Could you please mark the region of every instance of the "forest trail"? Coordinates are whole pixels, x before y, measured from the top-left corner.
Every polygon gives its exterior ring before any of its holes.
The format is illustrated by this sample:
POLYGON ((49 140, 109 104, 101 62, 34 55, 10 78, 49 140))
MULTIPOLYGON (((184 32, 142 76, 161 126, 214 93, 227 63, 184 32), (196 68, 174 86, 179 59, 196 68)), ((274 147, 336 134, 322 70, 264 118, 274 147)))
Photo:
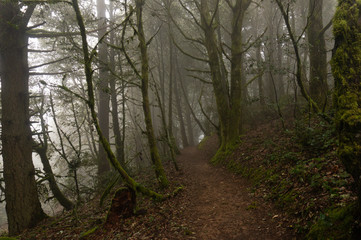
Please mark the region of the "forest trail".
POLYGON ((181 165, 184 172, 183 178, 186 184, 186 193, 189 203, 185 209, 183 217, 188 226, 192 226, 192 230, 195 234, 190 238, 199 239, 216 239, 220 240, 243 239, 295 239, 291 231, 283 226, 278 220, 278 216, 276 210, 271 207, 269 203, 261 203, 250 194, 249 189, 250 185, 248 181, 232 174, 225 169, 212 166, 209 161, 217 146, 207 146, 208 149, 200 150, 196 147, 190 147, 183 149, 181 154, 177 159, 181 165))
MULTIPOLYGON (((214 166, 209 162, 217 149, 217 138, 210 138, 199 147, 186 147, 177 158, 181 171, 177 172, 169 161, 166 167, 172 186, 169 191, 182 184, 184 188, 180 193, 166 201, 158 202, 152 201, 148 198, 139 198, 138 203, 139 208, 145 210, 145 213, 137 214, 129 218, 121 218, 108 228, 103 227, 83 239, 100 240, 113 240, 117 239, 140 240, 184 240, 188 239, 205 240, 282 240, 295 239, 294 230, 287 227, 291 224, 286 221, 285 214, 278 210, 260 196, 250 192, 251 186, 249 180, 233 174, 224 168, 214 166)), ((53 239, 65 240, 79 239, 82 234, 93 228, 104 220, 110 205, 99 206, 99 197, 78 208, 76 219, 72 211, 66 212, 54 218, 48 218, 34 229, 30 229, 21 236, 22 240, 34 239, 41 240, 53 239)), ((107 198, 108 204, 110 204, 111 198, 107 198)))

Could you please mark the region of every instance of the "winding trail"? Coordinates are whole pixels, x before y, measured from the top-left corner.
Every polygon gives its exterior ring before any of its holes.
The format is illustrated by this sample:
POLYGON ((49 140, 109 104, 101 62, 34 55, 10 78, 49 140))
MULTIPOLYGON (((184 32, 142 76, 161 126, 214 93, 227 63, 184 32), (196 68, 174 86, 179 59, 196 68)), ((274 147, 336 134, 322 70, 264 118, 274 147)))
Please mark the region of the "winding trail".
POLYGON ((207 146, 208 149, 200 150, 195 147, 189 147, 183 150, 181 155, 177 159, 181 165, 184 172, 183 178, 186 183, 186 194, 188 198, 188 204, 183 213, 183 218, 195 233, 191 238, 208 240, 213 239, 221 240, 244 239, 253 239, 257 240, 272 239, 295 239, 291 231, 282 225, 285 225, 278 220, 279 216, 276 211, 271 205, 253 197, 249 190, 250 185, 248 181, 227 171, 226 169, 212 166, 209 162, 216 148, 215 146, 207 146))

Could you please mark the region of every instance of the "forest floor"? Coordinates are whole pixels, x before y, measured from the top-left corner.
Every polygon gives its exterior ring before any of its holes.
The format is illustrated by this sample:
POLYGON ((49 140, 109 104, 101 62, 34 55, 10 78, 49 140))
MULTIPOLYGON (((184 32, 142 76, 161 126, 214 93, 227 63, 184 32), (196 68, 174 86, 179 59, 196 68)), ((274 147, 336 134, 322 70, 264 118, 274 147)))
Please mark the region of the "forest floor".
POLYGON ((313 130, 308 140, 303 139, 306 134, 301 131, 302 142, 293 134, 280 130, 278 123, 265 125, 252 130, 242 137, 242 143, 226 161, 215 167, 210 161, 218 146, 217 137, 211 137, 196 147, 185 148, 177 158, 181 171, 176 171, 169 162, 165 166, 171 185, 167 191, 157 189, 152 173, 147 176, 137 176, 138 180, 150 188, 162 193, 168 194, 181 185, 183 189, 177 195, 162 202, 156 202, 139 195, 137 204, 139 208, 138 214, 126 219, 121 219, 110 226, 102 226, 109 208, 111 197, 108 198, 104 206, 99 207, 99 197, 81 205, 74 211, 67 212, 47 219, 38 226, 25 232, 20 238, 28 240, 35 239, 77 239, 96 226, 101 226, 93 233, 83 239, 101 240, 106 239, 167 239, 171 240, 196 239, 223 239, 227 240, 238 239, 298 239, 304 237, 312 224, 321 216, 328 221, 328 214, 323 211, 333 206, 345 206, 355 199, 350 190, 351 179, 344 171, 337 158, 333 138, 326 129, 313 130), (315 144, 315 139, 319 139, 322 145, 315 144), (311 145, 306 144, 310 139, 311 145))
POLYGON ((222 239, 226 240, 237 239, 294 239, 293 232, 287 227, 288 223, 281 217, 281 213, 270 204, 250 194, 250 190, 251 186, 249 180, 233 174, 221 167, 216 168, 210 164, 210 159, 217 148, 217 144, 211 144, 209 139, 206 147, 205 145, 201 150, 195 147, 189 147, 183 150, 181 156, 177 159, 182 165, 184 173, 184 181, 186 185, 186 192, 188 203, 183 214, 184 222, 191 226, 194 233, 193 239, 222 239))
MULTIPOLYGON (((280 211, 261 198, 250 193, 251 185, 249 181, 228 171, 224 168, 214 166, 209 162, 217 147, 217 140, 214 136, 205 143, 200 150, 198 147, 190 147, 183 149, 177 160, 181 168, 181 172, 176 172, 170 165, 166 167, 174 188, 180 184, 185 187, 178 195, 164 202, 155 202, 141 198, 138 204, 147 213, 137 215, 127 219, 122 219, 111 227, 101 228, 85 239, 202 239, 210 240, 215 239, 221 240, 242 239, 295 239, 294 231, 288 228, 289 224, 280 211)), ((22 235, 20 239, 79 239, 81 234, 99 224, 106 215, 107 207, 99 208, 99 200, 95 200, 77 209, 77 214, 69 212, 54 218, 50 218, 34 229, 28 231, 22 235)))

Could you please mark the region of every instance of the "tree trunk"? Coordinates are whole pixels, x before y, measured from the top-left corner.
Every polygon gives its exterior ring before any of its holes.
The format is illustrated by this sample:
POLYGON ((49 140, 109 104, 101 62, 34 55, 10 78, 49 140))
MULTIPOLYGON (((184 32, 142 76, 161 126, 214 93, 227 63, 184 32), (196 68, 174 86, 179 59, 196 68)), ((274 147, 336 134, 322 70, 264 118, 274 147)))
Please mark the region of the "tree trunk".
POLYGON ((322 15, 323 5, 323 0, 309 0, 309 15, 308 40, 309 48, 310 70, 310 96, 322 109, 327 102, 327 93, 328 89, 327 82, 327 56, 325 39, 323 29, 323 19, 322 15))
POLYGON ((4 170, 6 209, 8 220, 9 236, 20 234, 24 229, 35 226, 37 223, 46 217, 39 202, 35 177, 35 172, 32 160, 32 135, 30 127, 29 106, 29 89, 28 85, 29 75, 27 52, 28 40, 26 36, 26 27, 29 19, 34 8, 30 5, 22 17, 20 9, 20 4, 16 1, 0 1, 0 47, 1 91, 2 117, 2 153, 4 166, 4 170))
POLYGON ((200 6, 202 27, 205 35, 204 41, 208 56, 208 60, 211 73, 213 87, 215 95, 220 124, 220 139, 221 145, 213 161, 217 162, 228 149, 234 147, 239 138, 240 128, 241 114, 242 76, 241 72, 242 64, 242 25, 244 14, 250 3, 250 0, 237 0, 234 6, 231 6, 233 15, 232 20, 232 28, 231 39, 232 43, 231 50, 232 55, 231 60, 231 83, 230 90, 227 84, 227 79, 222 78, 222 69, 220 57, 218 53, 218 44, 215 32, 215 27, 216 25, 214 16, 210 15, 208 4, 208 1, 202 0, 200 6))
POLYGON ((186 133, 182 110, 181 100, 179 90, 180 90, 178 87, 177 80, 181 81, 181 79, 175 79, 174 84, 174 92, 175 96, 177 113, 179 121, 180 127, 181 136, 182 138, 182 142, 183 148, 189 146, 187 135, 186 133))
MULTIPOLYGON (((175 79, 175 73, 174 69, 175 65, 174 48, 171 36, 171 19, 168 15, 168 30, 169 50, 169 89, 168 87, 169 94, 168 101, 169 99, 168 110, 168 121, 169 135, 171 142, 173 150, 174 148, 175 153, 179 154, 180 152, 176 142, 176 139, 173 132, 173 91, 174 91, 173 87, 175 79)), ((166 1, 166 3, 169 7, 171 3, 170 1, 166 1)))
MULTIPOLYGON (((110 99, 109 94, 109 84, 107 68, 107 47, 104 39, 99 45, 98 49, 99 67, 99 83, 98 88, 99 102, 98 111, 99 121, 100 127, 105 138, 109 141, 109 111, 110 113, 109 103, 110 99)), ((98 41, 100 41, 106 33, 106 15, 105 17, 106 8, 104 0, 97 0, 98 31, 98 41)), ((109 163, 107 159, 106 153, 100 141, 99 143, 98 169, 98 176, 100 177, 104 174, 110 170, 109 163)))
MULTIPOLYGON (((117 97, 116 84, 116 80, 114 76, 110 80, 111 102, 112 109, 111 113, 112 115, 113 131, 115 140, 116 154, 117 158, 125 170, 126 168, 125 163, 124 148, 123 143, 122 136, 119 124, 119 117, 117 97)), ((109 63, 109 67, 114 74, 116 70, 115 63, 115 52, 112 47, 110 50, 109 63)), ((112 23, 114 21, 113 10, 113 1, 110 1, 110 19, 112 23)), ((110 34, 110 44, 115 45, 115 35, 113 30, 110 34)), ((122 81, 122 97, 123 95, 122 103, 123 109, 125 104, 124 93, 125 89, 124 81, 122 81)), ((122 68, 120 65, 120 74, 122 74, 122 68)), ((123 113, 123 122, 125 117, 123 113)), ((121 65, 120 61, 118 64, 121 65)), ((123 134, 123 139, 125 137, 123 134)), ((123 128, 124 131, 124 125, 123 128)))
POLYGON ((48 154, 48 128, 45 121, 44 117, 45 113, 44 99, 44 95, 41 99, 41 104, 38 108, 40 121, 41 125, 41 133, 42 137, 38 144, 34 139, 33 145, 33 149, 40 157, 41 161, 43 165, 43 169, 45 173, 45 176, 49 183, 49 186, 54 196, 59 203, 67 210, 73 209, 74 205, 63 193, 60 189, 57 183, 51 166, 49 161, 48 154))
POLYGON ((227 136, 228 134, 227 144, 232 145, 236 144, 238 142, 241 131, 242 112, 242 105, 245 106, 246 96, 242 97, 242 93, 246 95, 247 91, 244 79, 245 74, 241 71, 245 68, 242 67, 243 59, 242 31, 243 21, 244 15, 246 10, 250 4, 251 0, 237 0, 235 4, 232 9, 232 24, 231 43, 232 41, 231 50, 231 90, 230 94, 231 99, 229 123, 227 127, 227 136))
POLYGON ((186 102, 188 109, 193 117, 198 126, 204 134, 206 136, 210 136, 211 133, 204 127, 198 118, 193 110, 189 100, 188 98, 187 89, 184 89, 188 86, 184 86, 183 82, 181 81, 180 83, 185 102, 186 102))
MULTIPOLYGON (((277 50, 277 75, 276 73, 277 78, 275 79, 276 81, 277 93, 279 101, 285 94, 285 90, 283 78, 284 73, 283 72, 283 59, 284 55, 283 50, 283 38, 284 34, 283 29, 283 24, 279 22, 277 24, 277 50)), ((278 18, 279 18, 278 14, 277 17, 278 18)))
POLYGON ((175 153, 170 137, 167 126, 166 122, 166 118, 165 113, 163 106, 164 106, 161 101, 161 98, 158 90, 156 85, 155 87, 155 92, 157 100, 159 105, 160 113, 161 116, 160 116, 164 133, 165 140, 170 152, 171 161, 174 163, 175 168, 178 172, 179 169, 175 158, 175 153))
POLYGON ((268 102, 273 103, 275 102, 275 96, 272 81, 272 76, 275 66, 275 50, 276 46, 275 44, 274 23, 274 19, 275 13, 273 1, 269 0, 267 2, 266 10, 265 8, 266 13, 267 23, 267 33, 266 50, 267 48, 266 54, 267 52, 266 59, 266 73, 265 92, 268 102))
POLYGON ((257 70, 257 74, 259 75, 257 78, 258 88, 258 92, 261 108, 264 109, 265 105, 264 89, 263 78, 263 74, 261 74, 263 70, 262 67, 261 48, 261 43, 258 43, 256 47, 256 52, 257 70))
MULTIPOLYGON (((194 137, 192 124, 191 119, 191 113, 189 107, 189 106, 186 102, 185 111, 185 117, 187 130, 187 134, 185 134, 186 137, 188 133, 188 145, 193 146, 194 146, 194 137)), ((183 84, 184 80, 183 75, 180 68, 178 58, 175 59, 177 71, 177 73, 180 79, 179 80, 179 86, 177 80, 176 83, 177 87, 176 85, 175 90, 177 96, 178 94, 179 102, 181 102, 182 96, 179 92, 180 91, 184 92, 183 91, 183 84), (178 88, 180 87, 181 89, 178 88)), ((183 99, 186 101, 187 101, 187 99, 183 99)))
POLYGON ((149 67, 147 51, 147 46, 143 26, 142 20, 143 8, 144 0, 136 0, 136 5, 137 25, 139 44, 140 49, 141 53, 141 88, 143 101, 142 102, 143 109, 146 127, 146 130, 151 157, 157 179, 162 187, 167 187, 169 184, 168 180, 165 174, 156 143, 150 110, 148 89, 149 79, 149 67))
POLYGON ((335 47, 333 51, 333 56, 331 61, 332 71, 335 82, 335 88, 334 103, 336 107, 336 114, 335 119, 339 137, 339 142, 338 153, 346 169, 353 177, 358 196, 359 208, 360 215, 361 213, 361 138, 360 134, 361 130, 361 62, 361 16, 360 12, 361 6, 361 2, 354 0, 340 0, 333 22, 333 30, 335 38, 335 47))
POLYGON ((210 11, 208 5, 208 1, 202 0, 200 9, 201 13, 201 21, 202 27, 204 31, 204 41, 208 56, 209 64, 214 92, 216 100, 218 115, 219 113, 220 127, 220 143, 221 141, 220 152, 226 149, 227 142, 228 136, 228 132, 230 105, 229 96, 226 79, 222 78, 221 68, 219 56, 218 51, 218 45, 216 36, 215 31, 214 23, 215 19, 210 15, 210 11))
MULTIPOLYGON (((128 187, 147 196, 160 200, 164 199, 164 196, 157 193, 146 188, 140 184, 135 181, 128 174, 122 167, 111 149, 110 145, 106 138, 104 137, 100 128, 99 124, 95 110, 95 103, 93 87, 93 81, 92 76, 93 72, 92 65, 92 60, 90 56, 85 27, 79 5, 77 0, 72 0, 72 5, 75 12, 77 21, 80 31, 82 42, 83 57, 84 69, 87 85, 87 91, 88 99, 87 104, 90 110, 92 119, 98 135, 103 146, 107 154, 109 160, 112 165, 118 172, 128 187)), ((145 41, 143 43, 143 47, 146 46, 145 41)))
POLYGON ((191 119, 191 113, 189 107, 187 106, 189 105, 185 106, 185 114, 187 130, 189 142, 190 147, 195 145, 195 140, 193 130, 193 125, 191 119))
POLYGON ((55 198, 66 210, 70 210, 73 209, 74 205, 63 193, 59 188, 54 176, 54 174, 47 155, 47 147, 43 146, 39 146, 38 143, 34 148, 35 151, 40 157, 46 177, 49 183, 49 186, 55 198))

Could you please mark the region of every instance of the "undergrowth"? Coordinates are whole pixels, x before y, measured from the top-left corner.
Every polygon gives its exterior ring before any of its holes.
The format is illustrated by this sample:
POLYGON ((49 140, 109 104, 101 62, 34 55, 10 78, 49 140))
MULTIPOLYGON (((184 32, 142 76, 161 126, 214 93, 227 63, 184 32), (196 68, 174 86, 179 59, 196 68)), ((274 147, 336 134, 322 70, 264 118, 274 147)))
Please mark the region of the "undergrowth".
POLYGON ((254 186, 254 192, 259 194, 264 198, 272 201, 294 219, 291 227, 301 234, 309 239, 351 239, 352 231, 355 221, 351 214, 353 208, 347 207, 354 203, 356 198, 352 192, 352 178, 343 168, 338 158, 336 149, 337 141, 334 127, 318 119, 310 121, 297 121, 292 130, 281 131, 269 126, 263 126, 257 131, 252 131, 243 138, 240 147, 230 156, 225 159, 224 164, 231 171, 251 179, 254 186), (329 231, 326 226, 334 226, 338 224, 342 230, 329 231), (320 238, 321 235, 326 237, 320 238))

